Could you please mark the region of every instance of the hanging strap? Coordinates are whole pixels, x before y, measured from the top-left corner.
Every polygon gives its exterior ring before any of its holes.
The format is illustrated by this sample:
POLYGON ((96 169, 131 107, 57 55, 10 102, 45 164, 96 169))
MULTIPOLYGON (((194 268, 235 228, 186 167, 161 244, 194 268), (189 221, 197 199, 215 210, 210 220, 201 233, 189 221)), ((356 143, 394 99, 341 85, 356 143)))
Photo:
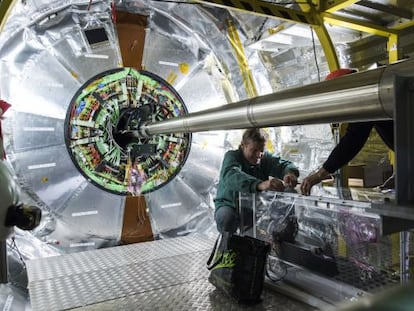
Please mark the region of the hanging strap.
POLYGON ((216 253, 219 243, 223 237, 221 236, 223 235, 219 235, 216 240, 209 258, 207 262, 207 269, 210 270, 211 270, 220 263, 223 257, 223 253, 225 252, 221 252, 220 256, 215 262, 211 264, 212 261, 216 253))

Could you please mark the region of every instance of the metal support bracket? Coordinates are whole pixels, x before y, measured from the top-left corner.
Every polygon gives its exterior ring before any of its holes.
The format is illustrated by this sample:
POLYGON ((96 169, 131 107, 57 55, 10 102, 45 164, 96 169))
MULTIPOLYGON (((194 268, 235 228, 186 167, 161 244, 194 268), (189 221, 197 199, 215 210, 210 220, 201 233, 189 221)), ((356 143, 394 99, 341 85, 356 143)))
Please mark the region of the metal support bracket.
POLYGON ((411 118, 414 114, 414 107, 413 103, 414 97, 414 78, 410 77, 404 77, 396 76, 394 83, 394 96, 395 100, 394 111, 394 141, 396 161, 395 167, 396 177, 396 205, 409 206, 413 208, 412 213, 414 213, 414 184, 413 180, 414 172, 414 123, 411 118))

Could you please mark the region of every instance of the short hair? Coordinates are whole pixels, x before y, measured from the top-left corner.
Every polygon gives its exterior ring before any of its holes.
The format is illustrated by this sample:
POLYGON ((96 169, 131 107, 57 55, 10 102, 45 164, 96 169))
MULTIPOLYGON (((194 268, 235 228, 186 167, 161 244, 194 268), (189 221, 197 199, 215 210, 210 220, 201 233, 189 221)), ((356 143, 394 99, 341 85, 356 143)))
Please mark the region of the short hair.
POLYGON ((249 141, 254 142, 265 143, 266 139, 266 135, 264 131, 262 129, 258 128, 251 128, 244 131, 242 138, 242 143, 246 143, 249 141))

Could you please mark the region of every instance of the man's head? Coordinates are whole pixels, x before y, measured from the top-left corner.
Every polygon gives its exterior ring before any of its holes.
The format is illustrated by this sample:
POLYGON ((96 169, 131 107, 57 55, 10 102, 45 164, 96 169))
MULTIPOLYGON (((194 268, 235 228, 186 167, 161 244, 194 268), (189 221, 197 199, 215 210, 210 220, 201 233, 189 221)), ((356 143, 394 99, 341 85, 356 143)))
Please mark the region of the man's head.
POLYGON ((260 129, 256 128, 251 128, 253 129, 248 129, 244 132, 240 146, 243 153, 244 158, 250 163, 254 165, 259 163, 261 158, 263 154, 266 138, 264 131, 260 129))
POLYGON ((331 72, 326 76, 325 80, 331 80, 339 77, 342 76, 353 73, 357 72, 357 70, 353 69, 346 68, 342 68, 331 72))

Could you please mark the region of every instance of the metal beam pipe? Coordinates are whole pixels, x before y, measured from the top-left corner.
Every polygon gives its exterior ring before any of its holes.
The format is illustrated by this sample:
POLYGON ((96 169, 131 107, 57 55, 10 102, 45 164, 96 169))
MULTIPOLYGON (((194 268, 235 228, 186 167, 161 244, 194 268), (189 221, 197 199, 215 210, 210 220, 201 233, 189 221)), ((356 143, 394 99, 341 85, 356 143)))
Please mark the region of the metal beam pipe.
POLYGON ((255 127, 269 127, 308 124, 316 124, 336 122, 352 122, 374 120, 385 120, 393 118, 394 104, 394 75, 414 76, 414 60, 409 60, 376 69, 341 77, 333 80, 321 82, 301 87, 284 90, 279 92, 253 98, 215 108, 197 112, 171 119, 164 120, 159 122, 143 124, 138 132, 133 135, 146 137, 158 134, 186 132, 195 132, 215 130, 237 129, 255 127))

